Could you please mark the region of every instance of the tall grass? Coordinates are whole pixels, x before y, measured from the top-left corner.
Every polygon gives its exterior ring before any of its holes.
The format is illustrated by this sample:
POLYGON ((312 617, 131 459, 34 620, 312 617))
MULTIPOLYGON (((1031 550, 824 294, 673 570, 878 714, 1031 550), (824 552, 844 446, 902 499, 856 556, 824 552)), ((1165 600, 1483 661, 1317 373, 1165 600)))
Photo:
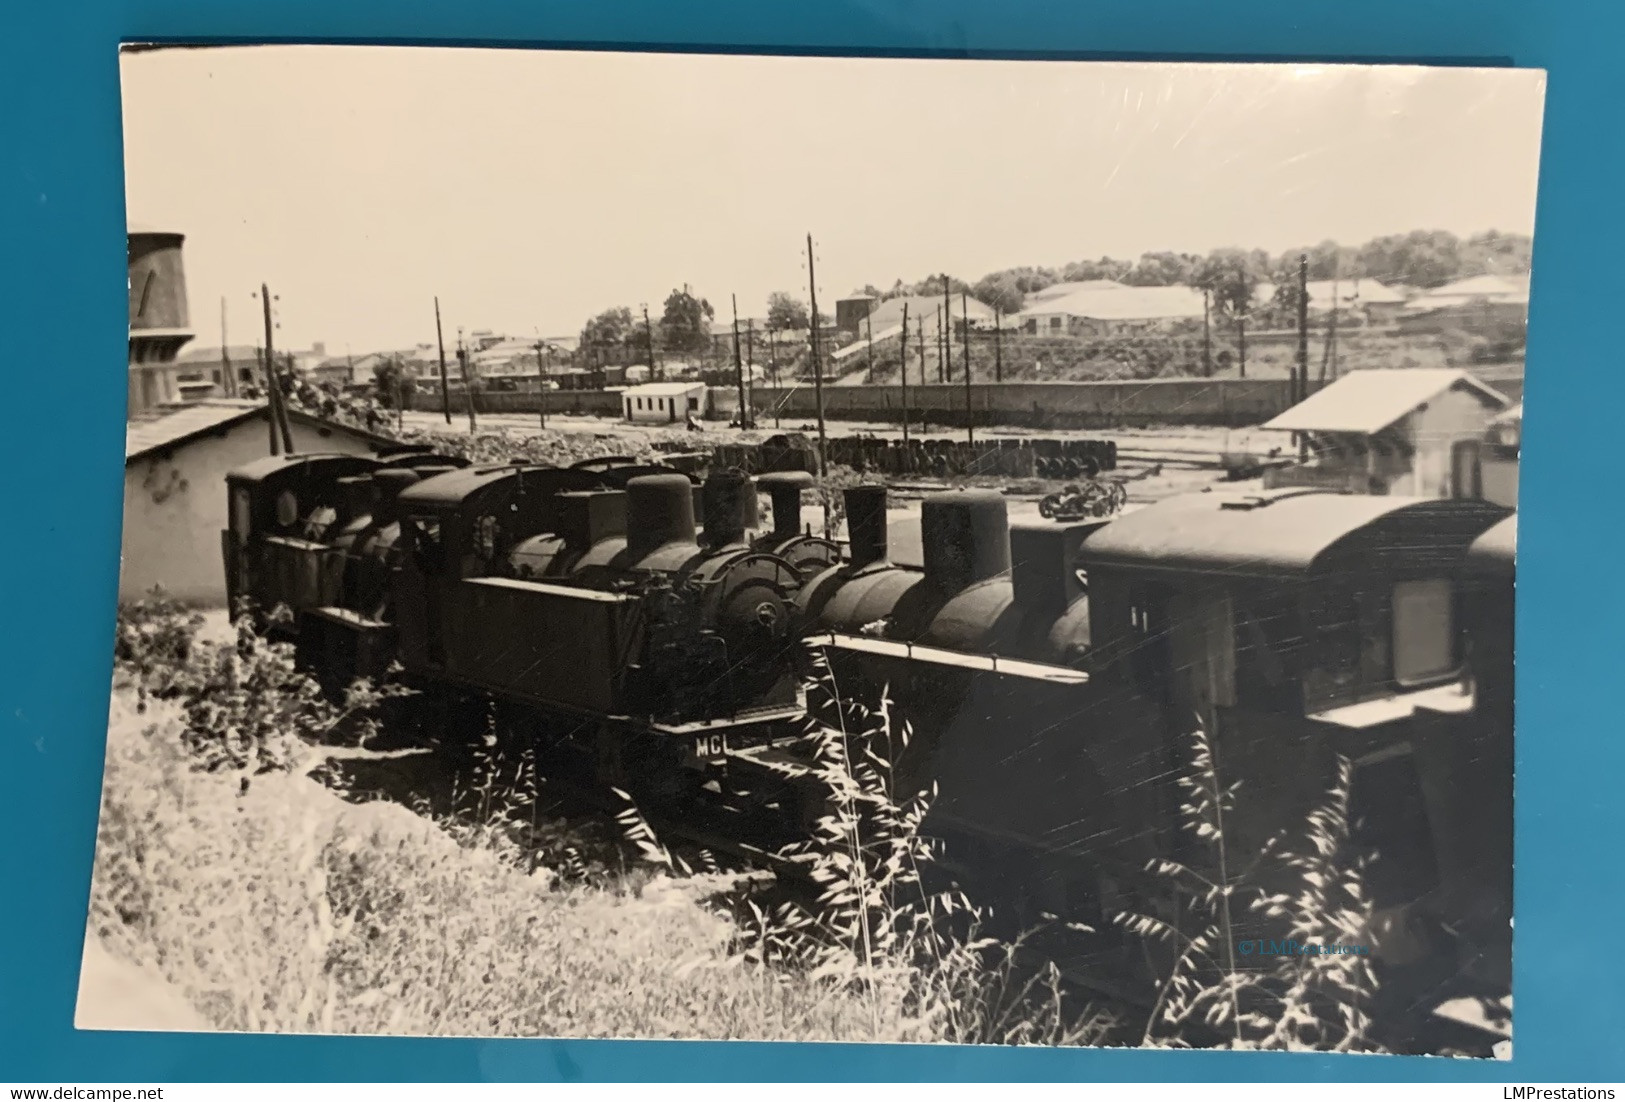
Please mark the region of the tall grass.
MULTIPOLYGON (((200 643, 189 618, 170 607, 149 607, 121 623, 120 686, 113 700, 90 929, 116 954, 151 968, 218 1028, 243 1031, 852 1041, 1043 1040, 1081 1038, 1035 1018, 1016 1020, 1017 1000, 993 1001, 997 975, 986 970, 986 945, 948 939, 902 919, 913 880, 865 862, 880 878, 868 892, 896 900, 898 922, 884 922, 878 901, 860 905, 873 950, 851 969, 770 951, 755 929, 743 929, 710 900, 738 890, 734 878, 718 874, 687 875, 656 839, 630 867, 608 862, 561 824, 537 824, 532 764, 495 761, 472 782, 471 816, 432 820, 389 802, 351 803, 309 779, 321 740, 358 713, 315 696, 286 648, 266 643, 244 627, 229 644, 200 643)), ((832 933, 850 930, 851 908, 825 926, 832 933)), ((890 850, 882 865, 908 861, 906 846, 890 850)))
POLYGON ((1340 756, 1335 779, 1323 802, 1307 818, 1300 847, 1290 850, 1274 837, 1243 867, 1238 867, 1225 817, 1236 809, 1241 782, 1222 784, 1210 736, 1199 724, 1191 733, 1192 765, 1178 781, 1186 794, 1182 806, 1185 829, 1205 852, 1200 861, 1154 860, 1149 870, 1166 884, 1174 907, 1165 915, 1121 914, 1115 919, 1132 932, 1168 950, 1173 961, 1147 1022, 1142 1042, 1175 1046, 1195 1044, 1244 1049, 1371 1051, 1369 1008, 1377 985, 1366 954, 1242 956, 1234 931, 1241 912, 1269 918, 1272 941, 1313 945, 1361 945, 1369 939, 1372 910, 1363 884, 1364 860, 1350 851, 1348 810, 1352 765, 1340 756))
POLYGON ((1053 965, 1035 970, 1023 963, 1021 944, 1002 943, 982 934, 987 916, 956 887, 935 885, 941 849, 924 828, 936 790, 910 791, 896 763, 906 753, 913 732, 884 691, 875 707, 843 696, 828 663, 815 650, 810 688, 810 766, 780 768, 789 779, 814 782, 826 801, 809 838, 786 849, 783 855, 803 868, 817 891, 812 901, 785 900, 768 910, 748 902, 746 959, 792 968, 853 995, 877 1017, 904 1012, 920 1017, 936 1038, 962 1043, 1078 1045, 1101 1043, 1110 1037, 1117 1021, 1099 1008, 1068 1006, 1053 965))

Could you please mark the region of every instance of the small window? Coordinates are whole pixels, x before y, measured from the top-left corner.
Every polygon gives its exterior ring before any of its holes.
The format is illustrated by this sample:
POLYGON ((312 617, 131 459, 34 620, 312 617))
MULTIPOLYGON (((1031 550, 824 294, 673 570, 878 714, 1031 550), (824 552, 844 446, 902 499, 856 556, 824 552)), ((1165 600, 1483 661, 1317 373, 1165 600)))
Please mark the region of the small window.
POLYGON ((1053 331, 1060 331, 1063 327, 1063 320, 1060 316, 1050 317, 1050 329, 1053 331))
POLYGON ((1402 686, 1411 686, 1449 676, 1458 666, 1453 610, 1453 591, 1449 580, 1431 579, 1396 583, 1393 595, 1393 648, 1395 680, 1402 686))
POLYGON ((283 527, 290 527, 299 521, 299 508, 297 499, 293 491, 285 491, 278 496, 276 503, 277 523, 283 527))
POLYGON ((688 408, 690 412, 699 410, 699 400, 695 397, 690 397, 688 400, 688 408))
POLYGON ((252 505, 249 490, 239 488, 233 491, 231 521, 232 529, 240 543, 246 542, 252 529, 252 505))

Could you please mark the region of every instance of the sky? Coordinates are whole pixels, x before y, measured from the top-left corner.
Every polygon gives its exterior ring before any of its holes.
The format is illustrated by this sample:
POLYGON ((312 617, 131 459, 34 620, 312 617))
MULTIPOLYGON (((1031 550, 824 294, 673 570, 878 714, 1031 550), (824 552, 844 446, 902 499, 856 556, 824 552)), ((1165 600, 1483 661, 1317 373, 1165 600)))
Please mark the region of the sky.
POLYGON ((727 319, 736 294, 741 316, 761 315, 774 290, 807 299, 806 236, 812 234, 821 313, 853 289, 944 272, 972 280, 999 268, 1232 246, 1280 251, 1333 238, 1347 245, 1415 229, 1532 233, 1544 75, 1536 71, 1308 66, 1246 66, 757 57, 395 47, 279 46, 125 53, 121 56, 128 220, 182 233, 194 344, 218 345, 223 298, 231 343, 251 343, 262 281, 278 296, 279 345, 297 349, 322 341, 330 354, 408 347, 435 339, 434 298, 439 297, 449 347, 459 327, 523 336, 575 334, 591 315, 620 304, 659 315, 666 294, 687 284, 727 319))

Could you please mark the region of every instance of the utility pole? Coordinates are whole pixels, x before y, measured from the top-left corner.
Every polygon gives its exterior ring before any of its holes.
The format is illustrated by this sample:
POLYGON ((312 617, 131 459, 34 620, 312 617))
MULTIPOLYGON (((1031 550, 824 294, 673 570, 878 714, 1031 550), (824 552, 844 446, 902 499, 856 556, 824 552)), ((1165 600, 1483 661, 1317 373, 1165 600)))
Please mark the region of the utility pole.
MULTIPOLYGON (((926 384, 926 351, 924 335, 924 325, 923 317, 917 321, 918 349, 920 372, 920 384, 923 388, 926 384)), ((922 416, 921 431, 923 435, 927 429, 927 421, 925 409, 925 403, 922 399, 922 416)), ((904 336, 906 341, 906 332, 904 336)))
MULTIPOLYGON (((1308 264, 1307 253, 1300 256, 1299 273, 1298 316, 1298 346, 1297 363, 1294 374, 1294 397, 1297 403, 1303 401, 1307 396, 1308 344, 1308 264)), ((1297 439, 1301 459, 1307 459, 1308 446, 1307 435, 1294 433, 1297 439)))
POLYGON ((459 328, 456 354, 465 390, 465 398, 471 435, 477 433, 477 421, 470 365, 470 356, 464 342, 463 331, 459 328))
POLYGON ((967 442, 974 444, 974 414, 972 406, 972 368, 970 352, 970 331, 968 313, 968 293, 962 290, 962 319, 964 327, 964 368, 967 420, 967 442))
POLYGON ((753 395, 754 387, 754 369, 753 330, 753 319, 748 318, 746 324, 746 366, 750 374, 748 381, 748 389, 753 395))
POLYGON ((448 377, 438 296, 434 300, 440 377, 443 411, 446 422, 449 426, 452 422, 450 410, 448 377))
POLYGON ((866 382, 870 384, 874 383, 874 366, 873 343, 872 318, 866 316, 867 344, 867 350, 868 364, 866 382))
POLYGON ((949 275, 943 274, 943 291, 944 297, 941 318, 944 327, 942 331, 942 345, 944 352, 944 381, 951 381, 952 372, 951 349, 951 285, 949 275))
POLYGON ((228 397, 236 397, 236 382, 228 350, 227 337, 227 298, 222 294, 221 299, 221 355, 223 392, 228 397))
POLYGON ((647 307, 645 304, 642 309, 646 328, 647 354, 650 381, 656 381, 655 370, 654 347, 652 333, 652 325, 647 307))
POLYGON ((1340 292, 1340 267, 1334 271, 1332 308, 1330 312, 1325 349, 1320 375, 1323 385, 1327 380, 1328 364, 1330 367, 1330 380, 1335 381, 1337 377, 1336 352, 1336 338, 1340 292))
POLYGON ((938 306, 935 313, 936 321, 936 338, 938 365, 938 376, 939 384, 944 384, 948 381, 944 348, 945 328, 943 322, 943 308, 938 306))
POLYGON ((905 446, 909 441, 908 387, 907 378, 908 302, 904 302, 900 343, 900 363, 902 430, 905 446))
POLYGON ((731 296, 733 318, 732 324, 733 338, 733 348, 739 403, 739 425, 742 430, 750 428, 750 412, 745 387, 744 370, 740 352, 740 338, 737 311, 737 294, 731 296))
POLYGON ((825 455, 826 447, 826 431, 823 394, 823 380, 818 347, 819 317, 816 300, 816 284, 812 235, 808 233, 807 238, 809 279, 811 307, 810 332, 810 350, 814 368, 818 431, 819 435, 819 472, 821 478, 827 474, 825 455))
POLYGON ((771 328, 772 322, 770 321, 769 335, 770 367, 774 395, 773 399, 775 427, 780 427, 780 412, 782 405, 782 396, 780 392, 780 383, 776 358, 776 330, 771 328))
MULTIPOLYGON (((280 426, 283 451, 291 455, 293 451, 290 428, 288 424, 280 383, 276 375, 273 334, 272 301, 267 285, 262 283, 261 294, 263 308, 267 374, 270 385, 269 410, 273 423, 273 435, 280 426)), ((276 454, 274 441, 272 452, 276 454)))
POLYGON ((401 432, 404 428, 404 393, 405 389, 404 366, 401 362, 399 357, 391 357, 390 361, 394 368, 393 375, 395 383, 395 402, 397 409, 397 431, 401 432))
POLYGON ((995 305, 995 328, 994 335, 995 357, 995 383, 1002 383, 1002 312, 999 307, 995 305))
POLYGON ((1241 304, 1237 312, 1239 377, 1245 380, 1246 354, 1246 309, 1245 304, 1241 304))
POLYGON ((1210 315, 1211 311, 1210 305, 1211 291, 1205 287, 1203 291, 1204 301, 1203 356, 1203 368, 1204 376, 1211 377, 1213 373, 1213 365, 1211 351, 1210 315))
POLYGON ((538 361, 539 383, 539 402, 540 426, 544 431, 546 427, 547 405, 547 378, 546 363, 544 357, 546 353, 546 344, 538 338, 536 346, 538 361))

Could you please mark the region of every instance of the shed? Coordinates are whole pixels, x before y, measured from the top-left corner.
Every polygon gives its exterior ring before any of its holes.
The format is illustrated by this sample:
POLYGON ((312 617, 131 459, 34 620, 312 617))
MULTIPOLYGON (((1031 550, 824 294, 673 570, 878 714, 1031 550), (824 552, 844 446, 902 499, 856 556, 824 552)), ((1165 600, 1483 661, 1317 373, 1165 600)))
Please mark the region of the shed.
POLYGON ((698 419, 706 414, 707 388, 702 381, 649 383, 630 387, 622 393, 623 414, 626 420, 637 423, 681 423, 691 415, 698 419))
MULTIPOLYGON (((246 401, 211 400, 175 408, 153 410, 128 425, 119 600, 138 600, 159 585, 172 597, 194 605, 221 606, 227 602, 220 533, 228 526, 225 475, 269 452, 269 421, 265 405, 246 401)), ((368 456, 397 442, 387 437, 290 409, 287 414, 295 452, 343 453, 368 456)))
POLYGON ((1304 466, 1277 468, 1266 473, 1265 487, 1310 487, 1362 493, 1452 497, 1461 478, 1456 468, 1471 457, 1461 445, 1480 440, 1492 420, 1508 406, 1507 398, 1466 371, 1457 369, 1358 370, 1345 376, 1263 425, 1265 429, 1304 434, 1314 458, 1304 466))

